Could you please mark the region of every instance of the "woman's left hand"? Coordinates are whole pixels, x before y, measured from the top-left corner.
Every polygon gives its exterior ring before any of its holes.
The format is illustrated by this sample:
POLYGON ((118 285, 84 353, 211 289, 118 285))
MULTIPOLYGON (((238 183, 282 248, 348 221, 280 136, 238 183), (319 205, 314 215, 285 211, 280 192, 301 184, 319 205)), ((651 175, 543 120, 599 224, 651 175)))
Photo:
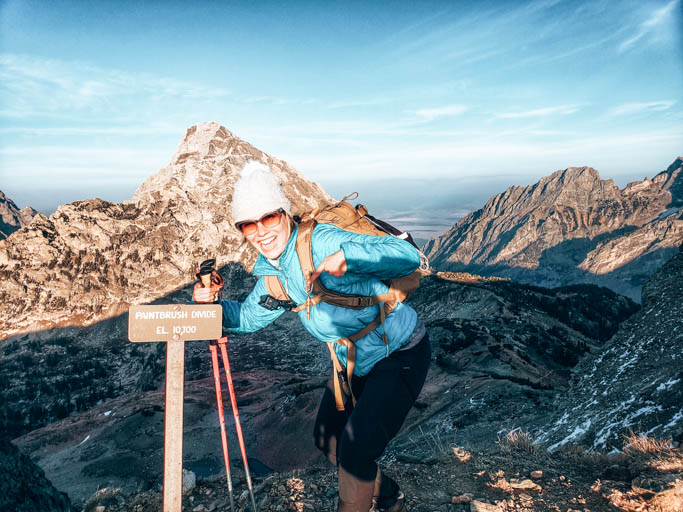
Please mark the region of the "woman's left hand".
POLYGON ((343 251, 339 250, 324 259, 309 278, 306 285, 310 288, 312 284, 320 275, 324 271, 336 277, 343 276, 347 270, 347 263, 343 251))

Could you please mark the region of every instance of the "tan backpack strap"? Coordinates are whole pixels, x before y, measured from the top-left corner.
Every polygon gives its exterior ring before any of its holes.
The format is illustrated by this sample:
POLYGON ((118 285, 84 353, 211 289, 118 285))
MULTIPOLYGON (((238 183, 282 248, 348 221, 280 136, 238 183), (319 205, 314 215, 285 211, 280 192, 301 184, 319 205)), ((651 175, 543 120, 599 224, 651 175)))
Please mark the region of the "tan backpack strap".
POLYGON ((341 374, 342 376, 343 370, 335 351, 334 346, 335 342, 328 342, 327 344, 333 364, 333 380, 336 409, 340 411, 345 411, 345 403, 344 396, 352 395, 349 388, 348 390, 342 390, 340 379, 341 374))
MULTIPOLYGON (((356 348, 355 342, 370 333, 380 325, 384 325, 385 319, 388 313, 386 305, 381 305, 379 314, 373 321, 360 331, 348 337, 337 340, 338 343, 347 347, 347 355, 346 378, 348 387, 348 391, 344 389, 345 396, 350 396, 355 407, 356 401, 351 385, 355 363, 356 348)), ((344 404, 341 386, 339 382, 339 373, 343 371, 333 347, 333 341, 328 343, 335 374, 333 377, 335 389, 335 397, 336 405, 338 410, 344 410, 344 404)), ((389 348, 387 335, 384 332, 382 338, 386 348, 386 356, 389 357, 389 348)))
POLYGON ((279 300, 291 300, 287 293, 282 283, 278 277, 274 275, 268 275, 264 277, 266 289, 269 295, 279 300))
POLYGON ((312 245, 312 235, 316 224, 315 220, 311 219, 301 223, 299 227, 296 244, 296 248, 298 257, 305 280, 315 271, 315 265, 313 260, 312 245))
POLYGON ((307 308, 309 308, 323 301, 323 297, 318 295, 318 296, 308 298, 307 301, 292 309, 290 311, 297 313, 307 308))
POLYGON ((337 306, 349 309, 363 309, 370 306, 377 305, 379 302, 377 298, 373 296, 367 296, 347 294, 329 290, 317 280, 313 285, 313 291, 316 295, 316 297, 321 297, 321 301, 337 306))
POLYGON ((421 274, 418 270, 409 275, 391 281, 390 287, 387 293, 376 296, 376 299, 380 302, 390 303, 393 302, 404 302, 408 296, 418 288, 421 274))
POLYGON ((347 373, 347 381, 348 383, 353 405, 356 406, 356 399, 353 392, 351 384, 353 376, 353 371, 355 366, 355 362, 356 348, 355 343, 351 342, 346 345, 347 347, 347 365, 346 369, 347 373))
MULTIPOLYGON (((355 364, 356 347, 354 342, 347 338, 341 338, 336 342, 347 347, 347 352, 346 379, 348 386, 348 393, 351 397, 353 406, 357 405, 356 404, 356 399, 351 386, 355 364)), ((337 407, 339 407, 339 403, 337 403, 337 407)), ((336 352, 335 355, 336 358, 336 352)))

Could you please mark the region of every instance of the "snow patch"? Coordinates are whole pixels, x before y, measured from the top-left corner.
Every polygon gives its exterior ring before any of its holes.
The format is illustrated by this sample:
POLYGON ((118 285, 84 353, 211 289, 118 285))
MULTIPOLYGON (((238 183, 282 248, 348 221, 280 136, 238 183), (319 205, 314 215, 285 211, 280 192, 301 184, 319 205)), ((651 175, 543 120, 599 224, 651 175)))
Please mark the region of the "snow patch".
POLYGON ((80 446, 90 439, 90 437, 92 436, 88 435, 87 436, 81 443, 80 442, 78 446, 80 446))
MULTIPOLYGON (((617 369, 616 375, 613 377, 615 378, 619 377, 625 370, 633 365, 638 359, 640 349, 637 349, 633 355, 617 369)), ((620 359, 623 359, 628 353, 624 353, 620 359)))
POLYGON ((668 381, 659 385, 656 389, 656 391, 662 391, 667 390, 673 386, 673 385, 678 383, 682 379, 669 379, 668 381))
POLYGON ((683 419, 683 410, 678 410, 680 411, 676 413, 668 424, 664 426, 665 429, 673 427, 678 422, 683 419))
POLYGON ((110 409, 109 411, 107 411, 103 413, 105 417, 109 416, 112 412, 110 409))
POLYGON ((589 419, 582 424, 575 427, 574 431, 562 440, 549 447, 547 451, 552 451, 561 446, 569 442, 582 436, 587 432, 591 425, 591 420, 589 419))
POLYGON ((566 411, 563 415, 556 423, 557 426, 562 425, 567 423, 569 418, 569 413, 567 412, 566 411))
MULTIPOLYGON (((661 406, 655 406, 649 405, 651 406, 643 407, 628 415, 624 422, 629 422, 634 419, 644 414, 651 414, 655 412, 660 412, 663 410, 661 406)), ((630 422, 629 424, 624 426, 630 426, 630 422)))

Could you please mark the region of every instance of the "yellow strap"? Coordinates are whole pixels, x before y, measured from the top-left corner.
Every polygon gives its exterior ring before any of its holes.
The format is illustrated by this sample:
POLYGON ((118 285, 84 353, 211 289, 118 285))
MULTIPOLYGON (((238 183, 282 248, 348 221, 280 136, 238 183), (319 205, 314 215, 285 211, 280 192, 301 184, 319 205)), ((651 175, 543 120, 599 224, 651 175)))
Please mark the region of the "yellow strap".
POLYGON ((339 374, 342 370, 334 348, 334 342, 328 342, 327 344, 333 364, 333 376, 332 376, 334 388, 334 392, 336 405, 336 409, 343 412, 345 408, 344 403, 341 387, 339 380, 339 374))
POLYGON ((296 248, 298 257, 305 280, 315 271, 315 267, 313 259, 312 246, 312 236, 313 230, 316 224, 315 220, 308 220, 300 224, 296 244, 296 248))
POLYGON ((356 404, 356 399, 352 389, 352 382, 353 372, 355 365, 355 356, 356 350, 355 343, 350 342, 346 345, 347 347, 347 381, 352 400, 353 406, 357 405, 356 404))
POLYGON ((278 277, 274 275, 266 275, 265 278, 265 284, 268 294, 275 298, 279 300, 291 300, 287 293, 282 283, 278 277))

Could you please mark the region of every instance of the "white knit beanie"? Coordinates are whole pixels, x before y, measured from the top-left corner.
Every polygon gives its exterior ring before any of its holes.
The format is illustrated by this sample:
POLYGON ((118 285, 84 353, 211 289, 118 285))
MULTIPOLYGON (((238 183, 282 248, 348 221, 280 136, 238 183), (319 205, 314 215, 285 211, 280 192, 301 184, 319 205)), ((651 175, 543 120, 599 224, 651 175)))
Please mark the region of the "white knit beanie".
POLYGON ((235 185, 233 194, 232 209, 233 224, 236 225, 244 221, 260 219, 263 215, 282 209, 290 215, 291 204, 281 189, 281 179, 273 173, 270 167, 258 161, 250 160, 242 170, 239 179, 235 185))

